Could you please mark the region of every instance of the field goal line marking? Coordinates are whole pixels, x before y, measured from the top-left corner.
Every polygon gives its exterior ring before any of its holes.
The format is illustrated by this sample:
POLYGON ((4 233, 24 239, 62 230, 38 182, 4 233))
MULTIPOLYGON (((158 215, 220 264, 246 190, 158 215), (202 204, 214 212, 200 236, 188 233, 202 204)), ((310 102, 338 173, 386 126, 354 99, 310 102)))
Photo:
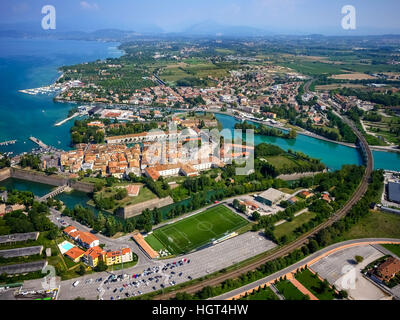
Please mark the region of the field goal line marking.
MULTIPOLYGON (((237 229, 242 226, 242 218, 239 216, 237 217, 241 218, 237 223, 233 220, 237 220, 235 219, 231 219, 223 213, 227 211, 220 211, 218 213, 222 219, 226 221, 231 223, 232 224, 232 228, 231 228, 230 227, 228 231, 232 230, 233 227, 235 229, 237 229), (240 220, 240 224, 239 222, 240 220)), ((230 210, 231 209, 224 207, 228 210, 233 214, 236 214, 230 210)))
MULTIPOLYGON (((170 237, 165 233, 161 230, 159 230, 167 239, 168 241, 180 251, 182 251, 180 252, 184 251, 179 245, 174 242, 176 241, 171 241, 168 239, 173 237, 170 237)), ((179 231, 174 227, 172 227, 168 229, 171 229, 169 230, 173 229, 175 231, 179 231)))
MULTIPOLYGON (((167 245, 157 237, 157 238, 169 251, 170 249, 172 254, 175 251, 174 248, 169 245, 167 245)), ((168 241, 168 236, 160 229, 157 230, 163 235, 163 236, 167 238, 168 241)), ((174 242, 171 242, 169 241, 170 244, 174 242)), ((180 250, 180 248, 177 249, 180 250)))

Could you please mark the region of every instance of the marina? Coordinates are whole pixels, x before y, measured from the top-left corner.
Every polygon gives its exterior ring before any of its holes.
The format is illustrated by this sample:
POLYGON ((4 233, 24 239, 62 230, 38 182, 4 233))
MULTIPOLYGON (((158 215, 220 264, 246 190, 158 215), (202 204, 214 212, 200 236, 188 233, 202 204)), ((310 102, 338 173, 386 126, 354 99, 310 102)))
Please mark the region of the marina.
POLYGON ((18 140, 10 140, 8 141, 0 142, 0 146, 6 146, 15 144, 17 141, 18 140))

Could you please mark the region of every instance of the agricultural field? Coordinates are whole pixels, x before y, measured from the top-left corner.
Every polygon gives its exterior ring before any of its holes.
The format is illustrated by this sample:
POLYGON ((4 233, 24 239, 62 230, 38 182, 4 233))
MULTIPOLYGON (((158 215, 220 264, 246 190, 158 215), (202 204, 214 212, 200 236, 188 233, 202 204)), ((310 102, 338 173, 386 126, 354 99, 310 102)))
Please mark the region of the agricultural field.
POLYGON ((376 136, 380 136, 390 143, 399 144, 400 138, 400 118, 396 117, 383 117, 382 115, 382 120, 378 122, 375 122, 363 120, 363 122, 368 132, 372 133, 376 136))
POLYGON ((345 74, 341 74, 333 75, 331 78, 339 80, 366 80, 375 79, 377 78, 364 73, 343 73, 345 74))
MULTIPOLYGON (((224 206, 220 205, 209 209, 205 211, 187 218, 155 230, 152 235, 166 248, 173 254, 178 254, 185 253, 200 247, 220 238, 248 224, 247 221, 224 206)), ((155 242, 150 240, 150 242, 155 242)))
POLYGON ((228 69, 223 67, 218 66, 210 62, 204 61, 196 61, 194 60, 187 63, 176 64, 167 66, 160 74, 160 77, 163 81, 176 83, 178 81, 186 78, 190 78, 205 79, 209 77, 218 78, 222 78, 228 75, 228 69))
POLYGON ((367 88, 367 87, 361 84, 345 83, 333 83, 335 84, 323 85, 316 85, 315 88, 316 91, 329 91, 338 89, 343 88, 363 89, 367 88))
POLYGON ((302 57, 296 56, 294 59, 292 55, 286 57, 282 55, 283 59, 278 59, 278 63, 284 66, 295 70, 301 73, 313 76, 324 74, 329 75, 340 75, 338 79, 356 80, 357 79, 372 79, 365 73, 390 72, 395 72, 399 71, 400 67, 399 65, 377 64, 363 63, 358 59, 354 60, 354 58, 343 56, 337 57, 336 59, 332 57, 302 57))

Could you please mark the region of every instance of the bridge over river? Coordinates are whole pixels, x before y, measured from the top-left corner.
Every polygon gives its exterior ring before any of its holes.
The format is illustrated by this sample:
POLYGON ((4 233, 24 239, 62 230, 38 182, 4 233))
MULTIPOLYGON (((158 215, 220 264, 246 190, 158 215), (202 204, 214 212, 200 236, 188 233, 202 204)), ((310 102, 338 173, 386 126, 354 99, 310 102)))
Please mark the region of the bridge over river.
POLYGON ((46 201, 50 198, 52 198, 64 192, 68 187, 68 185, 65 185, 61 186, 47 194, 37 199, 41 202, 46 201))

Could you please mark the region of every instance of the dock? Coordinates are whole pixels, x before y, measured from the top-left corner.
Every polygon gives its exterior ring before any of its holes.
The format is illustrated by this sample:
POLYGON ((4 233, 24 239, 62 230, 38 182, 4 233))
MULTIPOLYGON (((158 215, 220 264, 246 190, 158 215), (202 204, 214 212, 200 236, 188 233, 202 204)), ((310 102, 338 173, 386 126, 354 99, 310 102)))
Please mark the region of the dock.
POLYGON ((76 113, 70 117, 67 118, 55 124, 55 126, 60 126, 76 117, 79 115, 80 115, 80 113, 76 113))
POLYGON ((0 146, 5 146, 14 144, 18 141, 16 140, 10 140, 8 141, 0 142, 0 146))
POLYGON ((50 147, 48 146, 40 140, 39 139, 32 136, 28 139, 30 140, 36 144, 40 147, 46 149, 50 147))

